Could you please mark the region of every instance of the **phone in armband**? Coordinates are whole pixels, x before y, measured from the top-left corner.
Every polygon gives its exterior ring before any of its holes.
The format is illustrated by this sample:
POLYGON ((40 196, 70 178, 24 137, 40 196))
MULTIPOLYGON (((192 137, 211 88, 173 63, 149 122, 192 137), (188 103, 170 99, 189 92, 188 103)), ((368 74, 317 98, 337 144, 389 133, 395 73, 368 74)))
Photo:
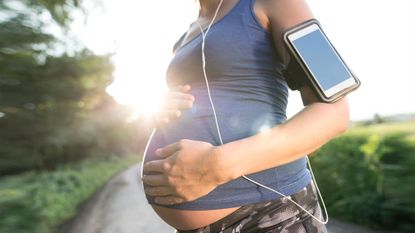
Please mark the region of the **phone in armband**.
POLYGON ((290 63, 295 62, 294 68, 303 72, 289 72, 295 76, 288 79, 304 79, 304 77, 294 77, 297 76, 305 76, 304 85, 309 85, 323 102, 334 102, 343 96, 356 89, 360 86, 360 81, 353 73, 333 46, 323 31, 318 21, 314 19, 312 19, 289 30, 284 34, 284 41, 290 53, 291 57, 290 63))

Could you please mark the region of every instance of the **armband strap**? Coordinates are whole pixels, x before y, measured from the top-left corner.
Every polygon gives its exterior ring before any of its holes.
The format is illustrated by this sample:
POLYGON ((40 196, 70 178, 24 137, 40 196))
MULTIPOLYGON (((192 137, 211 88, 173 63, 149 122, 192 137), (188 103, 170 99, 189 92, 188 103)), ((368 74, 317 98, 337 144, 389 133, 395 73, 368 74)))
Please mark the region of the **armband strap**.
POLYGON ((302 68, 295 59, 290 59, 290 61, 287 66, 282 72, 285 79, 289 88, 292 90, 298 90, 303 86, 307 85, 308 83, 307 77, 302 68))

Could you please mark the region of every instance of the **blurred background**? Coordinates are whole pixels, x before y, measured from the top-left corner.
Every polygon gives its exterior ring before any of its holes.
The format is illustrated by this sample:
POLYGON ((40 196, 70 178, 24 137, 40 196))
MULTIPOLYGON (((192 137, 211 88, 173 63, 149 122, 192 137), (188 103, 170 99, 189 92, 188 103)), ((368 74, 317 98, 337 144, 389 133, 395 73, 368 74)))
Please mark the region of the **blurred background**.
MULTIPOLYGON (((177 1, 73 0, 0 0, 0 232, 67 232, 74 218, 81 215, 82 207, 111 180, 139 163, 151 130, 149 115, 156 110, 160 95, 166 88, 164 81, 165 71, 172 56, 172 46, 197 17, 197 6, 194 0, 177 1)), ((362 82, 362 87, 350 95, 351 119, 349 131, 333 140, 314 153, 312 164, 331 218, 371 228, 375 231, 411 232, 415 229, 415 2, 411 0, 347 0, 308 0, 309 5, 338 50, 362 82)), ((298 93, 291 92, 287 115, 292 116, 303 107, 298 93)), ((144 216, 132 216, 136 221, 146 223, 144 216)))

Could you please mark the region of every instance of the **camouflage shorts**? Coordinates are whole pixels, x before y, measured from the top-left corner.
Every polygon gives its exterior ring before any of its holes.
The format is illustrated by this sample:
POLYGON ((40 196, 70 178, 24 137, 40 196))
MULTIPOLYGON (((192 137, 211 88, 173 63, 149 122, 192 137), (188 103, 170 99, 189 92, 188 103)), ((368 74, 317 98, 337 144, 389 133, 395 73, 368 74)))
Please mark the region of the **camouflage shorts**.
MULTIPOLYGON (((207 226, 198 229, 190 230, 178 230, 177 233, 326 233, 327 231, 325 226, 314 219, 286 198, 280 198, 272 201, 243 206, 231 214, 207 226)), ((316 190, 313 181, 299 192, 290 196, 296 202, 319 219, 322 219, 322 213, 317 199, 316 190)))

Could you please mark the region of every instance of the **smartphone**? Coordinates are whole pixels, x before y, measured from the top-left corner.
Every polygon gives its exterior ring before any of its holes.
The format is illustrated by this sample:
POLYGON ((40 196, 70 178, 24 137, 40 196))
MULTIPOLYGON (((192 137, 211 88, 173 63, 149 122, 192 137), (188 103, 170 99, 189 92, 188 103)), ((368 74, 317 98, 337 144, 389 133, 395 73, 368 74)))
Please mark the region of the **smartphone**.
POLYGON ((341 97, 354 90, 360 86, 360 81, 346 64, 329 40, 317 20, 312 19, 287 31, 284 35, 284 40, 292 56, 296 60, 303 70, 309 81, 313 90, 320 98, 323 102, 333 102, 337 100, 341 97))

